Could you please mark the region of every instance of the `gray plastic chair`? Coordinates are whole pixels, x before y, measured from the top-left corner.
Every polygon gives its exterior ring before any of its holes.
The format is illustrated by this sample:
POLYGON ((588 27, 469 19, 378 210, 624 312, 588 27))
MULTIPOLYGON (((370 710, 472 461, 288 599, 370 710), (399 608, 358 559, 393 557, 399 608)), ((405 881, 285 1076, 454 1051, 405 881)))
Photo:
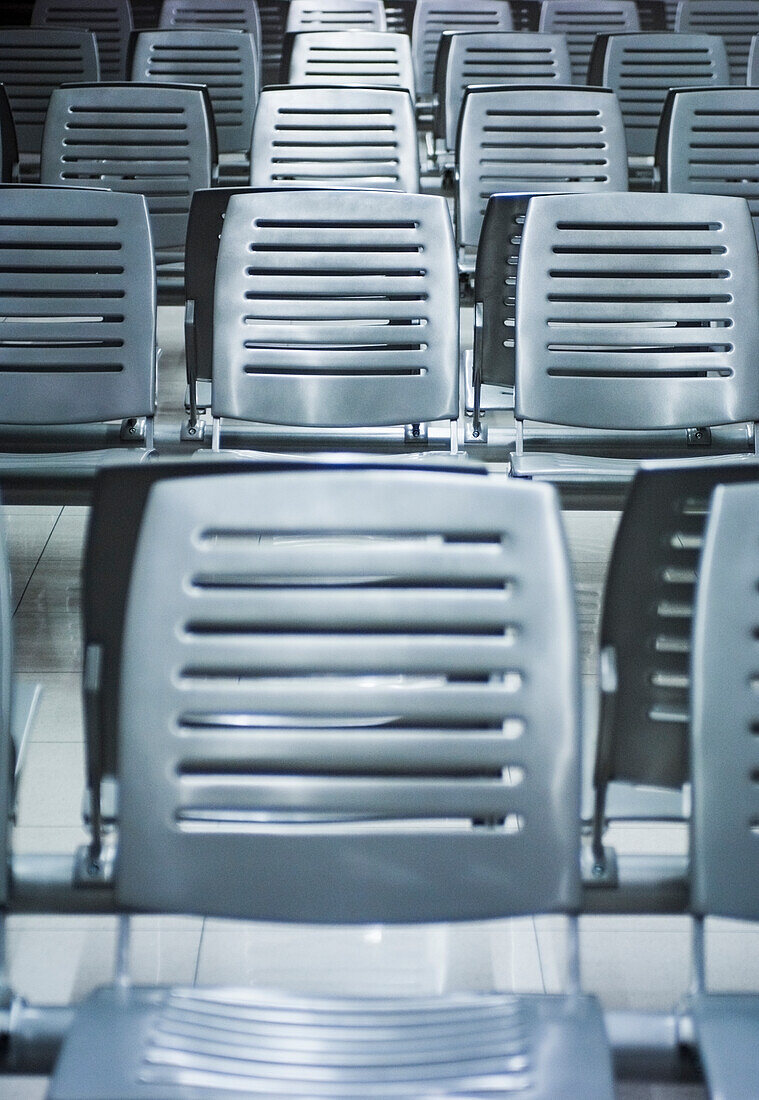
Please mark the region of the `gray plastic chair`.
POLYGON ((628 153, 632 157, 653 158, 660 117, 668 91, 674 88, 706 85, 717 86, 729 84, 729 64, 723 40, 713 34, 648 34, 605 35, 597 37, 589 66, 588 82, 612 88, 618 96, 625 126, 628 153))
POLYGON ((434 74, 436 57, 440 39, 444 31, 511 31, 513 26, 510 7, 506 0, 416 0, 411 41, 415 72, 417 95, 421 97, 430 97, 434 90, 434 74))
POLYGON ((474 85, 523 84, 549 86, 553 83, 566 86, 571 83, 569 56, 564 36, 554 35, 490 31, 486 32, 444 32, 440 39, 434 76, 435 98, 435 135, 447 151, 454 151, 462 103, 467 87, 474 85))
POLYGON ((210 186, 216 157, 215 138, 208 94, 203 86, 125 83, 68 85, 52 92, 43 137, 41 173, 42 183, 109 188, 144 194, 148 203, 162 298, 174 301, 184 301, 182 267, 188 210, 194 189, 210 186))
POLYGON ((258 56, 261 50, 261 24, 256 0, 163 0, 158 25, 160 29, 180 29, 195 28, 237 30, 242 30, 252 35, 258 56))
MULTIPOLYGON (((512 472, 520 476, 549 478, 576 485, 626 483, 637 465, 637 459, 609 458, 609 453, 661 454, 662 438, 646 441, 646 431, 673 433, 690 427, 754 423, 759 412, 759 379, 755 367, 759 345, 759 319, 755 305, 759 287, 759 265, 748 205, 743 199, 668 194, 600 193, 594 195, 546 196, 530 200, 523 231, 518 275, 515 410, 518 449, 512 458, 512 472), (525 420, 607 431, 596 444, 602 456, 532 453, 524 449, 525 420)), ((593 433, 583 431, 573 442, 578 451, 593 433)))
POLYGON ((162 4, 162 0, 130 0, 130 6, 132 10, 133 23, 135 30, 151 29, 157 26, 162 4))
POLYGON ((131 8, 128 0, 75 0, 36 0, 32 13, 31 26, 47 27, 64 26, 70 29, 78 29, 90 31, 95 34, 98 48, 100 75, 103 80, 112 81, 125 79, 127 68, 127 54, 129 37, 133 28, 131 8))
POLYGON ((253 131, 250 183, 259 187, 347 186, 415 192, 419 190, 419 158, 413 102, 406 90, 380 87, 323 87, 288 85, 264 89, 261 94, 253 131))
POLYGON ((99 79, 98 53, 94 35, 87 31, 55 27, 4 28, 0 37, 0 79, 8 96, 14 120, 23 177, 31 182, 38 178, 43 126, 51 92, 63 82, 81 81, 94 82, 99 79))
POLYGON ((731 83, 741 85, 746 83, 747 62, 752 38, 759 30, 759 0, 732 0, 728 3, 715 3, 710 0, 679 0, 676 12, 674 29, 678 32, 694 32, 721 36, 725 43, 730 65, 731 83))
POLYGON ((160 481, 150 492, 137 550, 124 635, 120 732, 118 899, 123 908, 316 923, 427 922, 558 911, 570 914, 570 991, 554 995, 475 994, 446 997, 316 999, 254 990, 118 987, 99 991, 78 1011, 48 1093, 52 1100, 110 1095, 126 1098, 176 1096, 191 1082, 196 1095, 240 1094, 340 1097, 457 1097, 482 1090, 535 1097, 613 1097, 610 1061, 599 1003, 578 991, 575 914, 580 903, 578 810, 580 737, 575 626, 570 577, 556 500, 545 486, 505 485, 487 477, 428 471, 336 470, 160 481), (144 615, 157 624, 145 645, 144 615))
MULTIPOLYGON (((566 87, 472 87, 466 89, 457 141, 456 228, 459 251, 477 249, 483 217, 489 197, 496 192, 560 191, 564 192, 619 191, 627 188, 627 156, 622 118, 616 97, 610 90, 566 87)), ((465 255, 464 266, 472 266, 465 255)))
POLYGON ((759 106, 759 89, 734 87, 725 89, 684 90, 670 93, 664 109, 658 142, 657 153, 663 190, 685 193, 702 193, 741 196, 747 200, 752 216, 756 238, 759 243, 759 173, 757 169, 759 142, 755 122, 759 106))
POLYGON ((567 40, 572 66, 572 81, 580 86, 587 83, 588 65, 595 36, 602 33, 615 34, 640 31, 640 19, 634 0, 542 0, 539 30, 546 33, 564 34, 567 40))
POLYGON ((142 461, 152 452, 152 421, 155 403, 155 279, 147 210, 143 196, 85 189, 9 186, 0 191, 3 218, 0 227, 0 309, 3 355, 0 373, 0 406, 3 410, 0 437, 0 476, 5 486, 27 485, 40 490, 48 483, 56 492, 90 478, 104 462, 142 461), (108 426, 103 422, 125 420, 125 425, 108 426))
POLYGON ((363 30, 386 31, 385 9, 381 0, 290 0, 286 24, 286 33, 295 33, 322 30, 344 30, 352 28, 363 30))
POLYGON ((355 85, 386 86, 406 89, 414 101, 415 87, 410 41, 406 35, 390 32, 360 31, 317 31, 300 33, 294 36, 290 53, 288 80, 289 84, 332 85, 355 85))
POLYGON ((714 494, 702 560, 694 621, 691 748, 693 793, 691 844, 691 906, 695 917, 694 936, 695 992, 687 1006, 692 1014, 696 1040, 706 1082, 712 1097, 749 1097, 754 1094, 759 1073, 759 998, 754 994, 727 994, 707 991, 703 919, 710 916, 756 921, 759 916, 759 870, 757 846, 757 733, 756 648, 759 590, 755 547, 759 538, 759 489, 756 485, 720 486, 714 494))
POLYGON ((201 83, 207 87, 211 101, 219 154, 249 152, 259 81, 257 51, 251 35, 237 30, 214 30, 197 29, 144 31, 135 37, 130 78, 135 81, 188 84, 201 83))
POLYGON ((218 255, 215 288, 212 412, 214 419, 214 446, 218 446, 222 418, 313 428, 350 428, 450 421, 451 449, 456 449, 455 421, 458 415, 458 292, 452 232, 446 202, 442 197, 348 189, 339 191, 309 190, 235 194, 229 199, 218 255))

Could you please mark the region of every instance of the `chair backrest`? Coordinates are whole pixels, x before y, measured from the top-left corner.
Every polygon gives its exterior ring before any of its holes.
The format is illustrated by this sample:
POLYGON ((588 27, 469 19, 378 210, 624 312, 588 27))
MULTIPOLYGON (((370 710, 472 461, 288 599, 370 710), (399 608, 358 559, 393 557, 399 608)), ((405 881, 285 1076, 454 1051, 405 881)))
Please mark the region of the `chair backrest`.
POLYGON ((429 96, 433 93, 435 64, 439 42, 444 31, 511 31, 513 26, 511 12, 507 0, 417 0, 415 8, 411 42, 415 71, 417 96, 429 96))
POLYGON ((219 153, 249 151, 259 83, 257 51, 251 34, 237 30, 199 29, 145 31, 136 36, 132 59, 132 80, 167 83, 201 83, 207 87, 211 103, 219 153))
POLYGON ((262 87, 277 82, 281 79, 281 62, 289 4, 289 0, 258 0, 258 6, 261 29, 261 53, 262 87))
POLYGON ((130 0, 134 28, 138 30, 154 28, 158 25, 158 21, 162 4, 162 0, 130 0))
POLYGON ((454 472, 337 470, 159 481, 150 492, 135 558, 124 633, 119 759, 120 793, 119 900, 128 907, 321 922, 446 920, 575 908, 579 901, 579 757, 576 634, 567 561, 555 496, 547 486, 510 484, 454 472))
POLYGON ((44 122, 50 95, 53 89, 64 82, 81 81, 94 82, 99 80, 98 52, 95 37, 90 31, 52 27, 9 28, 0 35, 0 77, 9 99, 15 124, 19 152, 39 156, 44 122))
POLYGON ((524 84, 548 86, 553 83, 565 85, 571 84, 571 73, 566 41, 563 36, 523 32, 444 32, 440 40, 435 70, 435 135, 443 140, 447 149, 454 150, 462 103, 467 87, 473 85, 524 84))
POLYGON ((587 82, 588 65, 595 36, 602 33, 615 34, 640 31, 640 22, 635 0, 542 0, 539 29, 544 32, 565 34, 567 40, 571 61, 573 82, 581 85, 587 82))
POLYGON ((252 35, 258 54, 261 48, 261 24, 256 0, 164 0, 157 26, 163 29, 198 27, 245 31, 252 35))
POLYGON ((199 86, 124 83, 68 85, 52 92, 43 137, 41 175, 42 183, 109 188, 144 194, 147 200, 157 258, 162 249, 183 248, 189 205, 194 188, 210 186, 214 147, 212 123, 206 90, 199 86))
POLYGON ((360 84, 405 88, 415 99, 415 85, 410 40, 406 35, 391 32, 359 31, 302 32, 294 36, 290 56, 288 80, 290 84, 332 85, 360 84))
POLYGON ((757 774, 759 770, 759 695, 757 688, 756 640, 759 635, 759 577, 756 548, 759 543, 759 485, 730 485, 715 489, 702 558, 694 621, 691 747, 693 794, 691 825, 691 904, 695 913, 751 919, 759 918, 759 874, 757 774))
POLYGON ((458 417, 458 284, 450 217, 443 197, 364 190, 284 192, 231 195, 219 249, 215 288, 213 414, 268 423, 321 427, 348 427, 408 424, 458 417))
POLYGON ((128 0, 76 0, 76 4, 68 0, 36 0, 32 15, 32 26, 62 26, 90 31, 94 33, 97 41, 100 75, 103 80, 112 81, 125 79, 127 66, 127 52, 130 33, 133 29, 131 8, 128 0))
POLYGON ((261 94, 254 124, 251 152, 251 185, 262 187, 338 186, 379 188, 414 192, 419 190, 418 144, 413 104, 409 94, 403 89, 368 87, 323 87, 289 85, 264 89, 261 94))
POLYGON ((600 650, 614 650, 618 686, 612 695, 602 695, 595 779, 597 789, 615 780, 672 788, 680 787, 691 777, 688 745, 691 675, 691 635, 696 585, 711 492, 718 483, 759 480, 759 465, 753 462, 700 465, 697 460, 687 468, 639 470, 627 498, 609 562, 600 628, 600 650))
POLYGON ((712 35, 662 33, 597 36, 589 67, 589 82, 612 88, 618 96, 625 126, 628 153, 633 156, 654 156, 660 117, 668 91, 673 88, 706 85, 716 86, 729 84, 729 66, 724 44, 720 37, 712 35))
POLYGON ((670 194, 602 193, 591 195, 553 195, 532 199, 526 215, 518 270, 515 415, 519 418, 588 427, 620 429, 663 429, 754 421, 759 411, 759 375, 755 366, 759 349, 759 316, 755 307, 759 288, 759 265, 747 202, 741 199, 670 194))
POLYGON ((286 25, 286 33, 295 33, 319 30, 342 30, 353 28, 364 30, 386 31, 385 9, 381 0, 290 0, 286 25))
POLYGON ((747 67, 746 84, 749 86, 759 86, 759 34, 755 34, 752 38, 749 53, 747 67))
POLYGON ((680 90, 669 94, 663 113, 657 148, 662 184, 666 191, 740 196, 748 200, 757 239, 759 243, 759 172, 756 165, 759 152, 759 134, 756 129, 756 117, 759 110, 759 88, 735 88, 680 90))
POLYGON ((624 190, 627 186, 627 156, 621 112, 615 95, 607 89, 535 86, 531 87, 471 87, 465 92, 457 143, 456 227, 458 247, 476 247, 488 198, 498 191, 573 191, 624 190))
POLYGON ((675 18, 675 31, 701 33, 721 36, 724 40, 729 60, 732 83, 743 86, 746 82, 747 63, 752 36, 759 31, 759 0, 731 0, 727 3, 715 3, 710 0, 679 0, 675 18))
POLYGON ((672 21, 668 23, 667 6, 664 0, 636 0, 636 6, 638 10, 641 31, 660 31, 673 30, 674 10, 677 1, 674 0, 672 12, 672 21))
POLYGON ((13 179, 18 160, 18 150, 15 125, 10 102, 4 87, 0 82, 0 181, 9 182, 13 179))
POLYGON ((0 225, 0 337, 3 349, 0 383, 3 422, 7 424, 71 424, 153 415, 155 398, 155 278, 147 210, 143 196, 97 190, 9 186, 0 191, 3 216, 0 225))

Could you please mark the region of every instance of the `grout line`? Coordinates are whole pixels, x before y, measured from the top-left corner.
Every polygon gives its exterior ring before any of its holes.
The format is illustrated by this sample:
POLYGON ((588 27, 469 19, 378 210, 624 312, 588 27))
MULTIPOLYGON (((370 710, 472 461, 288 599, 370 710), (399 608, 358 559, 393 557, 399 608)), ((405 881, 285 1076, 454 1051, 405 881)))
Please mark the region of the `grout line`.
POLYGON ((199 939, 195 966, 192 985, 197 987, 201 953, 204 936, 206 928, 207 918, 202 917, 201 931, 199 939))
POLYGON ((48 546, 59 521, 63 515, 64 507, 62 506, 54 522, 24 587, 13 610, 13 618, 15 618, 16 614, 20 609, 21 604, 43 556, 48 546))

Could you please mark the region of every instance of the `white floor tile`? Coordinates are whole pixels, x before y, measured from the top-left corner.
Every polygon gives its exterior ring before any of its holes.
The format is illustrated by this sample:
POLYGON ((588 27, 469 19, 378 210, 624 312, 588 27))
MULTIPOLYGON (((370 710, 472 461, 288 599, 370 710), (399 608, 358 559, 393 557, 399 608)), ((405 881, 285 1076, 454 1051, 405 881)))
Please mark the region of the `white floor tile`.
POLYGON ((81 818, 82 793, 84 789, 84 753, 83 744, 76 742, 39 743, 31 742, 28 747, 26 759, 19 786, 17 806, 17 820, 19 826, 43 827, 77 827, 81 818))
POLYGON ((81 675, 78 671, 67 673, 45 673, 43 680, 38 673, 20 673, 18 679, 24 683, 43 683, 43 689, 31 730, 31 741, 39 743, 46 742, 82 741, 84 736, 82 695, 81 688, 81 675))

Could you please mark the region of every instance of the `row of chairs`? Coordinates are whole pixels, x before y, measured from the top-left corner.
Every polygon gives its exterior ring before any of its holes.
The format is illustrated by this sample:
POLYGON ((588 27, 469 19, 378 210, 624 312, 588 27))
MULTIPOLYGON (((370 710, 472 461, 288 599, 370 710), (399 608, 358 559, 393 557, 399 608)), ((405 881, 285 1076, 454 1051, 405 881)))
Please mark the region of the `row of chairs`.
MULTIPOLYGON (((94 607, 113 643, 108 736, 118 756, 117 833, 95 838, 72 890, 91 878, 117 911, 186 913, 316 923, 465 920, 555 912, 568 913, 569 960, 567 994, 470 996, 431 1000, 327 1002, 250 990, 132 988, 121 968, 114 988, 99 991, 74 1015, 14 1001, 7 1028, 11 1062, 42 1071, 63 1039, 50 1098, 194 1096, 223 1094, 451 1096, 493 1089, 538 1097, 613 1096, 611 1051, 598 1003, 580 991, 576 917, 584 908, 580 870, 580 701, 575 611, 557 496, 546 486, 510 482, 477 466, 422 468, 364 458, 355 460, 271 459, 248 465, 191 464, 105 472, 99 477, 87 552, 85 615, 94 607)), ((660 604, 686 597, 694 623, 677 773, 692 784, 691 851, 683 876, 694 917, 695 992, 667 1018, 673 1052, 696 1049, 712 1096, 747 1098, 756 1084, 757 998, 705 992, 703 922, 708 916, 759 917, 755 875, 756 697, 752 637, 756 630, 755 522, 759 488, 725 469, 642 473, 639 492, 658 501, 663 532, 674 531, 660 604)), ((5 901, 13 909, 31 885, 36 905, 54 896, 48 859, 33 880, 23 857, 13 857, 5 901)), ((622 1020, 608 1013, 608 1034, 645 1057, 659 1021, 640 1012, 622 1020)), ((691 635, 683 615, 655 632, 683 657, 691 635)), ((95 691, 107 665, 89 647, 85 683, 95 691)), ((646 528, 626 512, 615 549, 646 528)), ((5 689, 10 668, 7 599, 3 604, 5 689)), ((651 769, 660 767, 664 738, 652 753, 651 769)), ((7 689, 3 713, 7 753, 7 689)))
MULTIPOLYGON (((208 189, 194 195, 195 253, 189 256, 186 328, 190 416, 184 439, 196 450, 204 435, 197 406, 211 405, 213 449, 333 445, 439 447, 459 450, 460 378, 458 273, 447 203, 439 196, 356 190, 333 190, 208 189)), ((539 196, 530 200, 520 236, 512 357, 499 357, 500 368, 514 362, 513 474, 588 488, 626 485, 642 454, 681 453, 696 429, 719 451, 731 450, 753 459, 759 395, 754 365, 759 337, 755 307, 759 266, 749 206, 743 198, 610 192, 539 196), (534 424, 555 425, 548 452, 546 432, 534 424)), ((2 333, 5 425, 0 471, 11 481, 81 489, 102 461, 117 461, 124 442, 139 462, 152 455, 156 371, 154 270, 147 208, 143 196, 110 191, 9 186, 3 189, 2 333)), ((489 379, 484 320, 491 346, 504 343, 512 227, 501 216, 500 235, 485 251, 493 270, 488 296, 478 303, 475 380, 489 379)), ((177 424, 158 443, 159 454, 181 446, 177 424)))

